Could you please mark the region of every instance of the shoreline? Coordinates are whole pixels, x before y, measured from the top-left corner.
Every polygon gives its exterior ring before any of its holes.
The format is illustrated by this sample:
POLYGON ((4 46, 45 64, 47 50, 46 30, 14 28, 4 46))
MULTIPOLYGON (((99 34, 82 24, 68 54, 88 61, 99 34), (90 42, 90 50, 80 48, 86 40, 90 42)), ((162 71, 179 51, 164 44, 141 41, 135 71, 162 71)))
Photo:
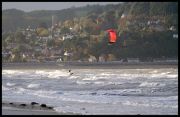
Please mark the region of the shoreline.
POLYGON ((28 103, 12 102, 2 101, 2 115, 75 115, 74 113, 70 113, 58 112, 53 109, 54 108, 45 104, 41 104, 34 102, 28 103))

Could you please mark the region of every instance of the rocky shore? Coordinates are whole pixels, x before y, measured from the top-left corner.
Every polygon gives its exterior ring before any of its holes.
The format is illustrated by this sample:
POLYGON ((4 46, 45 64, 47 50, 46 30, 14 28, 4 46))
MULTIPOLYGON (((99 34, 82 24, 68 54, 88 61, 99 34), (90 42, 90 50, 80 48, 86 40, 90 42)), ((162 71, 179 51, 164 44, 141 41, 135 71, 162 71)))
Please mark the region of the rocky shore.
POLYGON ((71 115, 75 113, 68 113, 60 112, 56 112, 54 109, 54 107, 44 104, 42 104, 35 102, 26 103, 18 102, 11 102, 3 101, 2 104, 2 115, 71 115))

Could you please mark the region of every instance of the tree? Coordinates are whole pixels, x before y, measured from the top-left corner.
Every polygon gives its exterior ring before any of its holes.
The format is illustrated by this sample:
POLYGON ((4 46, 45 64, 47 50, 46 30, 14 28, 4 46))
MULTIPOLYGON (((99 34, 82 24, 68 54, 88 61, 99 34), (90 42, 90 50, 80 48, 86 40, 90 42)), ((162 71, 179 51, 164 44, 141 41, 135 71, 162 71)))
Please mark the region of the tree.
POLYGON ((15 42, 14 41, 14 35, 15 34, 11 33, 6 36, 5 35, 3 39, 5 42, 7 44, 15 42), (6 40, 4 40, 4 39, 5 39, 6 40))
POLYGON ((55 40, 48 40, 47 43, 48 48, 49 47, 53 47, 55 44, 55 40))
POLYGON ((19 32, 19 31, 15 33, 15 37, 16 43, 21 43, 19 44, 23 43, 26 43, 25 35, 21 32, 19 32))
POLYGON ((20 62, 21 60, 20 51, 21 50, 17 47, 13 49, 12 52, 13 55, 11 61, 14 62, 20 62))
POLYGON ((48 27, 46 23, 45 22, 41 22, 40 24, 39 22, 38 28, 42 28, 47 29, 48 27))
MULTIPOLYGON (((144 15, 149 16, 150 6, 150 2, 139 2, 138 4, 134 4, 136 5, 132 8, 134 9, 130 9, 132 10, 131 14, 138 16, 139 15, 146 14, 144 15)), ((133 4, 132 3, 132 5, 133 5, 133 4)))
POLYGON ((62 27, 64 28, 61 28, 61 33, 63 34, 70 33, 70 29, 66 27, 62 27))
POLYGON ((36 31, 38 36, 43 37, 45 37, 49 35, 49 31, 45 28, 37 28, 36 31))

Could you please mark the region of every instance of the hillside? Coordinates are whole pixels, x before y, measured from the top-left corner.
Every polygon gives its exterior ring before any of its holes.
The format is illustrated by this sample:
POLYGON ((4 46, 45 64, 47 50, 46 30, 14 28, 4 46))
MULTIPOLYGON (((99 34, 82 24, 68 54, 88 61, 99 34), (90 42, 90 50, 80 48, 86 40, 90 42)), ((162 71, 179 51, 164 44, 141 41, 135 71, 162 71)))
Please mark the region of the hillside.
POLYGON ((89 15, 95 14, 99 16, 105 14, 109 11, 113 11, 117 13, 117 17, 122 15, 122 13, 129 13, 129 14, 137 16, 145 14, 147 16, 151 16, 151 17, 159 15, 160 16, 169 16, 173 15, 172 19, 175 18, 174 20, 178 20, 177 19, 178 8, 177 3, 170 2, 160 3, 157 2, 153 3, 146 2, 144 3, 138 2, 140 3, 127 3, 115 5, 108 5, 104 6, 96 5, 81 7, 76 8, 74 7, 67 9, 53 11, 47 10, 36 11, 28 12, 24 12, 20 10, 15 9, 3 10, 2 13, 2 31, 7 31, 12 30, 10 31, 15 31, 19 28, 25 28, 30 25, 32 28, 36 28, 38 24, 42 22, 46 22, 49 27, 52 25, 52 16, 56 16, 58 21, 72 20, 74 18, 78 18, 83 17, 89 15))
POLYGON ((91 5, 93 6, 80 7, 76 8, 74 7, 66 9, 60 10, 42 10, 38 11, 26 12, 19 10, 15 9, 3 10, 2 13, 2 31, 16 31, 18 27, 19 28, 25 28, 30 25, 32 28, 36 28, 39 23, 44 22, 46 22, 50 27, 52 24, 52 16, 56 16, 58 21, 61 21, 70 20, 76 17, 77 18, 85 16, 91 13, 95 12, 99 14, 106 11, 105 7, 103 6, 95 5, 91 5), (14 24, 16 25, 11 25, 14 24))
MULTIPOLYGON (((76 8, 74 7, 67 9, 52 11, 44 10, 40 11, 24 12, 16 9, 4 10, 2 12, 2 27, 3 37, 2 41, 4 45, 3 46, 3 50, 6 51, 10 49, 12 51, 10 46, 7 50, 7 45, 11 42, 15 46, 19 53, 22 53, 20 47, 17 42, 26 43, 28 47, 25 47, 29 53, 30 50, 26 48, 32 48, 30 52, 36 53, 36 57, 49 56, 55 55, 50 52, 50 54, 39 52, 37 53, 35 48, 42 46, 41 49, 47 52, 47 47, 52 49, 48 50, 50 51, 60 50, 59 55, 63 57, 64 51, 70 51, 74 56, 70 58, 73 60, 79 60, 79 59, 87 61, 89 57, 95 56, 98 60, 100 56, 104 56, 106 58, 112 58, 108 60, 118 60, 122 58, 132 57, 143 58, 141 59, 147 58, 178 57, 178 2, 129 2, 127 3, 120 4, 114 5, 107 5, 103 6, 97 5, 88 6, 76 8), (115 29, 118 35, 118 39, 116 43, 112 45, 108 45, 107 41, 107 37, 106 30, 111 28, 115 29), (52 35, 52 39, 47 41, 41 39, 43 38, 50 38, 52 35), (27 31, 26 28, 31 28, 32 31, 27 31), (66 38, 73 38, 69 39, 64 40, 66 38), (22 35, 20 31, 24 32, 22 35)), ((63 58, 66 60, 69 58, 63 58)))

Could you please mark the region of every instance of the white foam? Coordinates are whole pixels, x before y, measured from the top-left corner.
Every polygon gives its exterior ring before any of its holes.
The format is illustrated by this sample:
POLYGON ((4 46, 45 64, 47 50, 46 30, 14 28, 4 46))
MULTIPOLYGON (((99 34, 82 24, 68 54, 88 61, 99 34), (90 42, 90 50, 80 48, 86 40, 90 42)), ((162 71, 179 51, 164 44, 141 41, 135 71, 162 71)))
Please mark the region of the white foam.
POLYGON ((86 110, 90 113, 95 113, 101 111, 99 110, 96 111, 96 108, 100 109, 104 109, 103 112, 112 112, 121 106, 125 105, 127 112, 131 113, 131 105, 133 109, 134 108, 141 109, 143 113, 147 110, 146 106, 151 111, 153 111, 154 107, 158 107, 158 109, 164 109, 164 111, 175 108, 175 113, 177 108, 178 96, 172 97, 167 98, 164 94, 169 96, 177 94, 176 90, 173 92, 163 92, 159 94, 157 89, 158 96, 149 94, 144 96, 143 95, 139 96, 138 94, 145 94, 150 93, 151 89, 159 87, 167 85, 165 84, 172 85, 177 85, 176 81, 178 76, 177 71, 166 70, 143 70, 139 69, 139 71, 130 69, 125 70, 119 69, 115 71, 111 70, 104 70, 100 71, 91 69, 93 71, 87 70, 89 71, 79 70, 77 68, 77 73, 70 76, 67 70, 36 70, 22 71, 21 73, 17 70, 10 72, 9 71, 3 75, 3 83, 2 88, 3 94, 3 98, 9 100, 15 99, 16 100, 30 100, 38 102, 48 103, 52 104, 55 108, 61 112, 63 111, 70 112, 76 112, 85 113, 86 110), (88 107, 83 111, 80 106, 88 107), (61 86, 56 85, 58 80, 58 83, 62 81, 61 86), (17 88, 13 86, 12 81, 16 84, 17 88), (43 81, 43 91, 40 86, 43 81), (37 79, 42 75, 44 79, 37 79), (115 86, 112 84, 123 84, 121 85, 115 86), (14 80, 14 78, 20 78, 20 80, 14 80), (28 78, 33 78, 33 80, 26 80, 28 78), (177 78, 175 79, 167 79, 165 78, 177 78), (103 108, 105 104, 108 107, 103 108), (63 108, 62 104, 66 105, 63 108), (46 79, 51 77, 53 79, 46 79), (58 78, 64 78, 62 79, 56 79, 58 78), (133 86, 130 86, 132 82, 133 86), (12 85, 13 87, 7 87, 12 85), (71 85, 72 81, 74 84, 71 85), (155 73, 150 73, 152 71, 155 73), (93 105, 93 107, 88 105, 93 105), (75 108, 79 106, 80 108, 75 108), (88 108, 93 108, 89 110, 88 108), (11 79, 7 79, 10 77, 11 79), (24 78, 25 80, 21 80, 24 78), (135 85, 139 85, 139 87, 135 85), (110 107, 114 106, 114 108, 110 107))
POLYGON ((26 87, 29 88, 39 88, 40 84, 30 84, 26 87))
POLYGON ((50 91, 44 90, 41 90, 33 92, 33 95, 36 95, 41 97, 54 98, 53 95, 54 94, 58 92, 56 91, 50 91))
POLYGON ((158 73, 158 71, 156 70, 152 70, 154 71, 150 71, 149 73, 158 73))
POLYGON ((99 78, 97 76, 94 76, 90 77, 84 78, 81 80, 97 80, 99 78))
POLYGON ((5 84, 8 86, 14 86, 16 84, 14 83, 9 83, 9 82, 5 84))
POLYGON ((61 78, 63 76, 69 76, 69 75, 68 71, 58 70, 52 70, 46 71, 42 70, 44 71, 40 70, 37 70, 35 73, 38 75, 40 75, 44 77, 51 78, 61 78))
POLYGON ((161 75, 165 75, 171 73, 169 72, 162 72, 161 75))
POLYGON ((168 74, 168 72, 163 72, 165 73, 157 74, 153 74, 149 77, 152 78, 174 78, 178 77, 178 74, 168 74))
POLYGON ((2 74, 4 75, 5 74, 17 74, 15 75, 19 74, 23 74, 25 72, 21 70, 2 70, 2 74))
POLYGON ((6 91, 11 89, 9 88, 8 88, 2 85, 2 91, 6 91))
POLYGON ((143 78, 147 78, 151 76, 151 74, 146 74, 140 73, 142 74, 130 73, 123 73, 125 74, 121 74, 120 73, 119 78, 128 79, 141 78, 139 77, 143 78))
POLYGON ((142 83, 138 86, 143 87, 150 87, 161 86, 165 86, 166 84, 154 82, 144 82, 142 83))
POLYGON ((69 73, 66 71, 54 70, 56 71, 49 72, 48 75, 49 73, 48 77, 51 78, 56 78, 60 76, 69 76, 69 73))
POLYGON ((67 78, 69 79, 77 79, 81 77, 78 76, 74 76, 72 75, 67 78))
POLYGON ((114 75, 116 74, 108 73, 102 73, 99 75, 105 76, 109 76, 114 75))
POLYGON ((35 73, 38 74, 47 74, 47 72, 40 70, 36 70, 35 73))
POLYGON ((78 80, 75 82, 78 84, 90 84, 92 82, 78 80))
POLYGON ((21 87, 19 87, 18 89, 17 87, 17 92, 20 93, 25 92, 27 90, 21 87))
POLYGON ((13 74, 18 72, 19 71, 13 70, 2 70, 2 74, 13 74))
POLYGON ((178 74, 170 74, 172 75, 167 75, 168 78, 178 78, 178 74))
POLYGON ((101 81, 98 81, 94 82, 94 84, 103 84, 105 83, 101 81))

